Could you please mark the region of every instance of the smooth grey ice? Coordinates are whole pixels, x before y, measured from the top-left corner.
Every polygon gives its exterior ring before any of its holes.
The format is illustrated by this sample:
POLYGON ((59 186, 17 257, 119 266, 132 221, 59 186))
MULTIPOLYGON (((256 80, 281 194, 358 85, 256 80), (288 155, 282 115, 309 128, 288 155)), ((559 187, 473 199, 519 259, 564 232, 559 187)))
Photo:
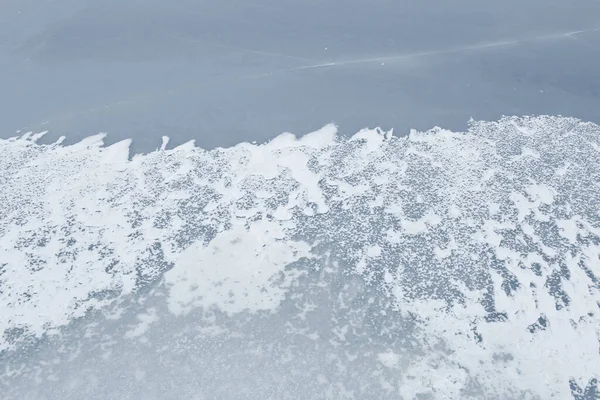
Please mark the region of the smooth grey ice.
POLYGON ((404 135, 410 128, 427 129, 436 125, 452 129, 465 129, 468 119, 496 119, 504 115, 561 114, 598 122, 600 115, 600 3, 591 0, 565 1, 390 1, 386 0, 364 1, 182 1, 41 1, 4 0, 0 6, 0 138, 14 135, 16 130, 50 130, 53 138, 65 134, 71 142, 98 132, 108 132, 109 142, 134 137, 134 151, 151 151, 160 145, 160 136, 171 136, 172 145, 195 139, 200 147, 230 146, 241 141, 265 141, 285 131, 302 134, 332 122, 338 124, 343 133, 351 134, 362 128, 380 126, 404 135))

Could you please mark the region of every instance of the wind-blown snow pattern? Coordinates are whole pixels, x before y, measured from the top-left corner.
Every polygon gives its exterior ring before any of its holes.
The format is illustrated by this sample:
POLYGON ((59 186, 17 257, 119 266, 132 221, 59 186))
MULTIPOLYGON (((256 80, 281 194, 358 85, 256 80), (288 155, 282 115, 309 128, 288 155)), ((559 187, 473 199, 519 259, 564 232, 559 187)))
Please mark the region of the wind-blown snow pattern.
POLYGON ((4 399, 156 398, 161 399, 371 398, 378 399, 580 399, 597 397, 600 363, 600 127, 571 117, 506 117, 496 122, 471 121, 468 132, 457 133, 438 128, 401 137, 379 130, 364 130, 351 137, 339 136, 333 125, 299 138, 286 133, 263 145, 243 143, 228 149, 203 150, 189 143, 167 151, 167 138, 158 151, 129 158, 129 141, 104 147, 102 134, 73 145, 41 145, 35 133, 0 142, 0 387, 4 399))

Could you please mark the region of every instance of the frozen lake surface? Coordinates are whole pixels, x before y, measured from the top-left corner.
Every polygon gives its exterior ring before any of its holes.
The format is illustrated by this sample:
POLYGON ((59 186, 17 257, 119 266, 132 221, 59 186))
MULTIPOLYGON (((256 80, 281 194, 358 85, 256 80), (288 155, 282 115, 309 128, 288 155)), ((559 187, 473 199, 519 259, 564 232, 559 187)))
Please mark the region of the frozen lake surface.
POLYGON ((339 124, 341 131, 349 135, 365 127, 395 128, 396 134, 406 134, 411 127, 422 130, 436 126, 464 130, 469 118, 495 120, 504 115, 560 114, 598 122, 600 73, 600 4, 594 0, 560 1, 528 0, 488 1, 462 0, 395 1, 237 0, 220 3, 199 1, 53 1, 4 0, 0 10, 0 100, 2 137, 13 135, 15 130, 50 130, 54 136, 66 134, 71 142, 101 131, 109 133, 109 142, 134 137, 134 149, 141 151, 155 150, 164 134, 171 137, 173 145, 194 138, 201 147, 231 146, 241 141, 265 141, 285 131, 301 134, 315 130, 328 123, 339 124))
POLYGON ((600 22, 598 1, 313 1, 168 1, 4 0, 0 5, 0 392, 2 399, 421 399, 600 399, 600 22))

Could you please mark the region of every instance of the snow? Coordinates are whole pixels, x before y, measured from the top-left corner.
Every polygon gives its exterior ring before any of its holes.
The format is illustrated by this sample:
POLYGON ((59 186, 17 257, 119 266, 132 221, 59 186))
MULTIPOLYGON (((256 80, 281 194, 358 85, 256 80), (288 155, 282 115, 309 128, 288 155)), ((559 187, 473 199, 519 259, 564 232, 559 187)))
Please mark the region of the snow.
MULTIPOLYGON (((102 133, 72 145, 37 143, 43 132, 0 141, 0 289, 0 352, 10 359, 0 376, 9 398, 30 390, 27 382, 38 379, 37 387, 66 399, 88 397, 106 381, 142 382, 136 393, 155 396, 142 386, 166 374, 175 383, 168 393, 188 396, 198 384, 215 397, 224 383, 200 364, 238 381, 239 390, 278 390, 292 375, 303 382, 305 392, 326 393, 317 377, 326 375, 328 387, 357 395, 450 398, 570 398, 572 383, 584 388, 599 377, 600 299, 600 222, 595 184, 600 180, 600 127, 569 118, 544 116, 523 118, 507 117, 497 122, 473 121, 468 132, 457 133, 439 129, 397 137, 377 129, 366 129, 349 138, 338 134, 333 124, 301 137, 285 133, 265 144, 244 144, 208 151, 189 143, 167 150, 167 137, 157 151, 129 158, 130 140, 104 147, 102 133), (127 377, 112 377, 112 363, 138 361, 127 377), (48 348, 25 359, 15 357, 30 340, 48 348), (200 363, 173 370, 181 352, 200 363), (261 361, 262 369, 251 368, 248 359, 261 361), (94 370, 88 370, 86 357, 93 357, 94 370), (224 365, 237 371, 226 375, 224 365)), ((132 386, 115 384, 123 397, 132 386)))

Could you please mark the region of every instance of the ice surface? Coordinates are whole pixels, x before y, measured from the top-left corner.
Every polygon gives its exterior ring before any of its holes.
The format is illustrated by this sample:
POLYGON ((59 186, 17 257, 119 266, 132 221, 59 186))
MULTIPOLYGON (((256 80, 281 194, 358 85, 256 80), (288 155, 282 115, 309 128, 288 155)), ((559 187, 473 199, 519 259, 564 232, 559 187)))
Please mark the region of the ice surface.
POLYGON ((598 111, 600 107, 600 3, 594 0, 419 1, 359 0, 236 0, 220 2, 145 0, 3 0, 0 4, 0 395, 1 399, 185 399, 388 398, 591 399, 599 396, 600 152, 598 111), (579 119, 553 117, 500 118, 504 115, 568 115, 579 119), (281 132, 312 132, 300 138, 288 133, 258 146, 281 132), (470 116, 477 120, 463 134, 470 116))
POLYGON ((600 195, 600 126, 571 117, 506 117, 496 122, 472 121, 467 133, 438 129, 398 137, 381 130, 363 130, 351 137, 338 136, 333 125, 299 138, 286 133, 263 145, 241 143, 233 147, 207 150, 188 144, 129 158, 129 140, 104 147, 101 134, 72 145, 39 143, 41 135, 31 134, 0 141, 0 275, 1 387, 4 398, 162 398, 511 398, 543 399, 594 396, 600 376, 600 195))
POLYGON ((70 144, 97 132, 108 132, 107 144, 133 137, 133 152, 149 152, 160 146, 162 136, 170 135, 172 147, 194 138, 202 148, 234 145, 240 142, 265 141, 285 131, 305 133, 332 122, 338 124, 343 132, 353 133, 366 126, 381 126, 403 134, 411 128, 426 130, 437 124, 453 130, 465 130, 468 118, 495 120, 505 115, 567 115, 598 123, 600 57, 599 2, 595 0, 510 0, 498 1, 460 0, 391 1, 387 0, 230 0, 226 2, 179 0, 176 4, 163 0, 2 0, 0 12, 0 137, 7 138, 17 130, 49 130, 48 142, 63 134, 70 144))

